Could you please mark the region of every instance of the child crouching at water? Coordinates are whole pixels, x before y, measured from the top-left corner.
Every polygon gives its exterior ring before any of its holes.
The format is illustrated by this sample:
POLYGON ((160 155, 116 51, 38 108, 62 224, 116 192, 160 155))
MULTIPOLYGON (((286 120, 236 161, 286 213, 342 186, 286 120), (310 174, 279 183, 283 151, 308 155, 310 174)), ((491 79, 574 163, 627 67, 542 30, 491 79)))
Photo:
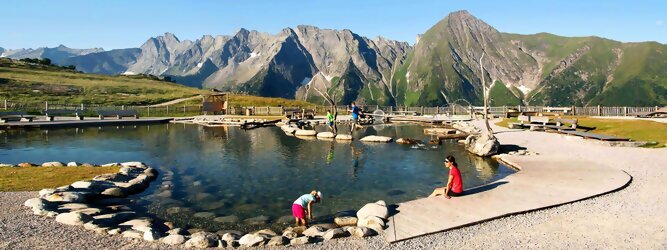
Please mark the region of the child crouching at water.
POLYGON ((321 199, 321 192, 314 190, 309 194, 305 194, 301 196, 295 200, 292 206, 292 213, 296 220, 296 226, 307 226, 306 215, 306 208, 308 215, 308 220, 312 220, 312 203, 318 203, 321 199))

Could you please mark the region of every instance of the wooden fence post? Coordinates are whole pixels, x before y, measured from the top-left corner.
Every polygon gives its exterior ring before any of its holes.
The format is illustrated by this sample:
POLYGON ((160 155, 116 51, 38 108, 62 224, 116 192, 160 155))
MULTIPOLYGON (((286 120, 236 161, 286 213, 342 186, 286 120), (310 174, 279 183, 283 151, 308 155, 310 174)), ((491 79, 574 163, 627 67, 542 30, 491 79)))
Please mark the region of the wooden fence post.
POLYGON ((147 109, 147 116, 150 117, 150 106, 148 106, 147 109))
POLYGON ((597 116, 601 116, 602 114, 600 105, 597 105, 597 116))
POLYGON ((48 110, 48 101, 45 101, 45 110, 48 110))
POLYGON ((628 112, 628 107, 626 107, 628 106, 624 107, 624 116, 627 116, 628 112))
POLYGON ((7 101, 5 98, 4 103, 4 110, 7 110, 7 101))

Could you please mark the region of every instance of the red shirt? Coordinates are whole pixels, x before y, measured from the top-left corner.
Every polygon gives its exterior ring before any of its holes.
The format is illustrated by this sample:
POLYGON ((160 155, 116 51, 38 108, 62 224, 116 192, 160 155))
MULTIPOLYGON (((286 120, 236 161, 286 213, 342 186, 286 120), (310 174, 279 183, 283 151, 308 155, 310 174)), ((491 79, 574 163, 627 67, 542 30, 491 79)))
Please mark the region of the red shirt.
POLYGON ((460 172, 458 168, 453 166, 450 170, 449 174, 453 177, 452 178, 451 191, 457 193, 462 193, 463 191, 462 184, 462 180, 460 172))

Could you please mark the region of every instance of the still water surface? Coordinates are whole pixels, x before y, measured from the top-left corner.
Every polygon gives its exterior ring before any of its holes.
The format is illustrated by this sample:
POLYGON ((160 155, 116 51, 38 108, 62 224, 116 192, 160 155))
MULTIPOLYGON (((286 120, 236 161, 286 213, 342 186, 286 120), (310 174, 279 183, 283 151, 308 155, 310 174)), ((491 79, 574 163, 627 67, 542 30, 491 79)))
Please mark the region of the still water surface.
MULTIPOLYGON (((278 227, 285 223, 291 223, 291 204, 297 197, 314 189, 324 192, 323 203, 315 205, 314 215, 322 220, 340 211, 360 208, 365 203, 383 200, 390 204, 429 195, 434 187, 444 185, 448 171, 441 163, 448 153, 456 157, 464 180, 464 189, 488 183, 514 172, 496 162, 469 155, 454 141, 443 141, 442 145, 411 146, 388 143, 337 142, 317 139, 304 139, 286 135, 280 128, 272 127, 245 131, 235 127, 208 128, 193 125, 165 124, 164 125, 36 130, 14 130, 0 132, 0 162, 6 163, 58 161, 65 162, 73 161, 100 164, 112 162, 141 161, 160 170, 161 176, 147 191, 137 196, 140 205, 160 217, 174 222, 179 226, 203 227, 210 230, 231 229, 250 230, 265 227, 278 227)), ((367 135, 418 138, 428 142, 429 136, 423 134, 423 127, 416 125, 379 125, 365 128, 354 132, 355 140, 367 135)))

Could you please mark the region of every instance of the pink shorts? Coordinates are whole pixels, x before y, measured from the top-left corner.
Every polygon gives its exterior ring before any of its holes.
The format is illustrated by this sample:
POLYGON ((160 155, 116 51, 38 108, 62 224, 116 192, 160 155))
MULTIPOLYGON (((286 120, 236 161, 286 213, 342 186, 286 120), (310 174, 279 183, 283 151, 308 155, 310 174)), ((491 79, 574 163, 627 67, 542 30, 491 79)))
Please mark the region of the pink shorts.
POLYGON ((292 213, 294 217, 298 218, 305 219, 306 215, 305 210, 301 205, 297 204, 293 204, 292 209, 292 213))

